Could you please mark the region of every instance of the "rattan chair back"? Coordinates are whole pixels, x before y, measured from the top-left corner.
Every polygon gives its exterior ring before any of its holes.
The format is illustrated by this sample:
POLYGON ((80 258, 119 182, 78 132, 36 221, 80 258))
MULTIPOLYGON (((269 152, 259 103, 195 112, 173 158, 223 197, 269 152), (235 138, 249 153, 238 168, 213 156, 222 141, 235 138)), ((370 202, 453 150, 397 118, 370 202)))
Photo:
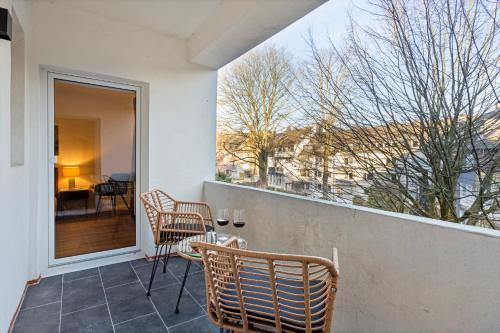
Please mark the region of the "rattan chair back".
POLYGON ((241 250, 237 248, 237 241, 231 241, 225 246, 203 243, 191 243, 201 252, 205 269, 207 304, 207 309, 210 319, 221 328, 239 332, 269 332, 270 329, 277 332, 330 332, 338 279, 338 268, 335 248, 333 261, 318 257, 278 254, 241 250))

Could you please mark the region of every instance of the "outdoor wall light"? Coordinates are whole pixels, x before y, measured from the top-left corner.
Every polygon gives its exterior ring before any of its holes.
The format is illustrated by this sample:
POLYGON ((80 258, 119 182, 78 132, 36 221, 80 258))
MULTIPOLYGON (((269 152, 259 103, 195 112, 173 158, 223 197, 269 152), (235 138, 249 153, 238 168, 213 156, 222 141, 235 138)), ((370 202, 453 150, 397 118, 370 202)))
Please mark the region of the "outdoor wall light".
POLYGON ((4 8, 0 8, 0 39, 3 39, 11 41, 12 39, 12 19, 10 14, 8 10, 4 8))

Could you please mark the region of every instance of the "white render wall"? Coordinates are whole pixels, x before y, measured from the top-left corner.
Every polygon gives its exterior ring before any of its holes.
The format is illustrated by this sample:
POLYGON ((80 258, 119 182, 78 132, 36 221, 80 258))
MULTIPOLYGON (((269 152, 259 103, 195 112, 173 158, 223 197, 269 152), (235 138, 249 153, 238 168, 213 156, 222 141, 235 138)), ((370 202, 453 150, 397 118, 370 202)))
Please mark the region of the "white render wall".
MULTIPOLYGON (((144 189, 158 187, 165 189, 180 199, 201 199, 202 180, 213 179, 215 171, 215 141, 216 71, 187 61, 187 43, 142 29, 46 2, 0 0, 0 6, 15 10, 23 29, 26 43, 26 62, 25 165, 10 167, 10 42, 0 39, 0 184, 0 212, 0 332, 6 332, 19 303, 27 281, 50 273, 48 266, 48 213, 49 209, 48 192, 48 159, 46 91, 42 83, 41 66, 93 73, 133 81, 143 85, 146 122, 143 126, 144 189)), ((147 253, 152 247, 151 232, 143 219, 141 249, 147 253)), ((73 269, 103 263, 96 261, 77 265, 73 269)))
MULTIPOLYGON (((0 40, 0 332, 6 332, 14 312, 22 295, 28 276, 28 236, 29 232, 27 202, 28 193, 29 156, 24 157, 24 165, 11 166, 10 100, 11 70, 11 42, 4 40, 0 40)), ((0 0, 0 7, 10 9, 12 4, 10 0, 0 0)), ((27 138, 30 134, 25 130, 27 138)))
MULTIPOLYGON (((423 332, 427 333, 438 332, 500 332, 500 232, 365 208, 338 204, 286 194, 216 182, 206 182, 204 186, 204 198, 216 213, 216 208, 244 209, 247 223, 240 234, 249 241, 249 248, 264 251, 313 255, 331 258, 333 246, 338 248, 340 271, 340 281, 333 326, 335 332, 423 332)), ((234 227, 230 226, 223 230, 236 234, 234 227)))
MULTIPOLYGON (((144 115, 141 159, 143 167, 141 190, 160 187, 180 199, 196 200, 201 198, 203 181, 213 179, 215 172, 215 126, 217 67, 229 62, 325 1, 315 0, 246 1, 254 7, 250 12, 229 1, 220 2, 221 12, 205 21, 202 26, 187 39, 178 39, 140 27, 136 19, 120 21, 70 6, 70 2, 47 0, 0 0, 0 6, 15 10, 23 28, 26 46, 26 61, 25 166, 10 169, 10 132, 9 128, 10 78, 10 42, 0 40, 0 162, 1 204, 0 244, 0 332, 5 332, 18 304, 27 280, 68 270, 74 270, 102 264, 105 259, 48 269, 48 252, 49 206, 48 158, 48 139, 46 81, 42 69, 63 70, 63 73, 94 73, 106 78, 141 85, 144 115), (245 16, 233 22, 237 14, 245 16)), ((148 226, 143 219, 141 249, 145 252, 152 251, 152 238, 148 226)), ((94 13, 99 13, 99 1, 95 1, 94 13)), ((171 4, 173 11, 183 3, 171 4)), ((152 3, 146 10, 155 10, 152 3)))
MULTIPOLYGON (((145 118, 143 125, 143 190, 156 187, 162 188, 181 199, 200 200, 203 180, 213 179, 215 172, 215 145, 216 71, 187 61, 187 43, 183 41, 77 10, 43 1, 35 2, 15 0, 14 7, 24 27, 28 58, 27 71, 27 88, 29 92, 27 110, 30 136, 26 153, 30 160, 28 167, 30 189, 26 191, 23 199, 7 201, 11 204, 25 204, 22 214, 29 214, 30 255, 23 255, 22 261, 26 261, 30 271, 19 283, 48 273, 48 186, 48 159, 46 91, 41 73, 41 66, 79 72, 93 73, 144 85, 143 99, 145 118)), ((143 219, 141 249, 148 253, 153 247, 149 227, 143 219)), ((7 192, 13 194, 8 187, 7 192)))

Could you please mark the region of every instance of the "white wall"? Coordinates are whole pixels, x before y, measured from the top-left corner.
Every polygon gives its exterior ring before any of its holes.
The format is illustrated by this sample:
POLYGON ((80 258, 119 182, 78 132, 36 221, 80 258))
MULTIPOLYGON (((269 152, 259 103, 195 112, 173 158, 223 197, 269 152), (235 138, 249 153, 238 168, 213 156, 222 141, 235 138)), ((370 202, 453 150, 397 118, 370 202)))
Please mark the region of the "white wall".
MULTIPOLYGON (((246 16, 245 23, 235 22, 238 27, 220 25, 222 19, 218 14, 199 27, 201 33, 215 25, 219 31, 210 30, 210 36, 205 35, 189 45, 191 56, 188 52, 188 41, 168 37, 134 25, 135 22, 116 21, 66 6, 60 1, 0 0, 0 6, 10 8, 13 4, 25 33, 26 74, 25 163, 23 167, 11 168, 7 158, 10 154, 9 148, 10 42, 0 41, 0 154, 1 203, 0 246, 0 267, 5 268, 9 274, 0 274, 0 331, 5 331, 8 320, 12 317, 26 280, 55 271, 48 269, 48 246, 49 202, 48 194, 49 182, 46 78, 42 69, 50 68, 66 69, 70 72, 95 73, 112 80, 132 82, 141 87, 144 121, 141 125, 143 132, 141 153, 143 190, 156 187, 164 189, 179 199, 200 199, 203 180, 215 178, 215 122, 217 74, 215 70, 191 63, 187 59, 215 68, 230 61, 324 1, 314 0, 306 2, 282 0, 278 2, 258 1, 253 12, 246 16)), ((152 245, 149 226, 142 224, 142 249, 149 251, 152 245)), ((229 8, 233 3, 224 1, 219 5, 229 8)))
MULTIPOLYGON (((29 158, 24 160, 24 165, 18 166, 11 166, 11 123, 10 118, 11 52, 11 42, 4 40, 0 40, 0 185, 0 291, 0 332, 6 332, 23 291, 28 277, 28 213, 27 209, 28 187, 28 172, 29 158)), ((11 1, 0 0, 0 7, 11 9, 11 1)), ((15 63, 22 63, 24 59, 17 59, 15 63)), ((24 131, 25 135, 30 135, 24 131)))
MULTIPOLYGON (((332 248, 337 246, 340 266, 340 281, 333 326, 335 332, 455 332, 500 332, 500 232, 365 208, 345 205, 223 183, 206 182, 204 188, 204 198, 214 210, 218 208, 244 208, 247 224, 240 233, 249 241, 249 248, 264 251, 313 255, 331 258, 332 248)), ((231 225, 225 231, 237 233, 231 225)))
MULTIPOLYGON (((30 95, 29 104, 31 140, 30 147, 33 188, 29 201, 31 205, 30 212, 34 212, 31 228, 36 231, 36 244, 31 253, 36 262, 30 276, 47 273, 48 253, 48 188, 47 121, 46 98, 40 66, 49 66, 77 71, 100 74, 110 77, 123 79, 145 84, 143 99, 150 115, 143 127, 143 163, 146 181, 142 189, 160 187, 181 199, 197 199, 201 197, 203 179, 213 179, 215 171, 215 139, 216 71, 187 62, 187 42, 167 37, 141 28, 133 27, 129 24, 117 22, 88 13, 43 1, 33 2, 18 1, 20 16, 30 22, 31 28, 24 32, 30 46, 28 70, 30 95)), ((152 244, 149 226, 144 223, 142 228, 143 248, 150 251, 152 244)))

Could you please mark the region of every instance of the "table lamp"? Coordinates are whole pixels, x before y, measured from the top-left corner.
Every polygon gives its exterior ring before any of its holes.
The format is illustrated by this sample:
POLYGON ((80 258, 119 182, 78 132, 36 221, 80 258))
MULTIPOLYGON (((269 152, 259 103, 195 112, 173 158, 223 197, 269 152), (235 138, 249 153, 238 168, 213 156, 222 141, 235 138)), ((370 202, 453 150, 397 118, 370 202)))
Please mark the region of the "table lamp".
POLYGON ((63 176, 65 177, 69 177, 68 180, 68 188, 70 189, 74 189, 75 187, 75 177, 78 177, 80 174, 80 170, 78 166, 66 166, 64 167, 63 168, 63 176))

